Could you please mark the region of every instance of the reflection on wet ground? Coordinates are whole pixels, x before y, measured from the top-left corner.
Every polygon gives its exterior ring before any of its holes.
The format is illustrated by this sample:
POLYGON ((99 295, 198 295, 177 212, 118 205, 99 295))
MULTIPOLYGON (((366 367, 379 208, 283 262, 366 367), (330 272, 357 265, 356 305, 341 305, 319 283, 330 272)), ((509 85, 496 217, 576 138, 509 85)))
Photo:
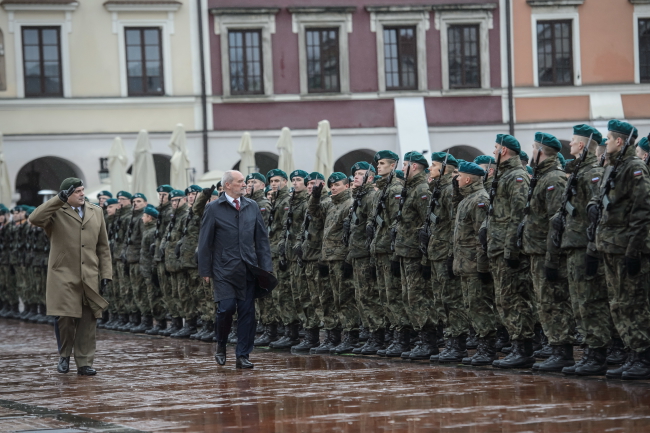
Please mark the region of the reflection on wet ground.
MULTIPOLYGON (((213 357, 214 345, 183 340, 99 331, 95 377, 80 377, 72 373, 61 375, 56 372, 56 344, 51 327, 0 319, 0 399, 48 409, 101 422, 88 428, 109 431, 107 423, 141 431, 300 432, 538 432, 650 432, 650 383, 567 378, 560 375, 541 375, 464 367, 432 365, 428 362, 413 362, 349 356, 298 356, 283 352, 255 351, 250 358, 256 365, 253 370, 235 370, 232 347, 226 367, 217 367, 213 357)), ((4 431, 5 414, 0 410, 0 430, 4 431)))

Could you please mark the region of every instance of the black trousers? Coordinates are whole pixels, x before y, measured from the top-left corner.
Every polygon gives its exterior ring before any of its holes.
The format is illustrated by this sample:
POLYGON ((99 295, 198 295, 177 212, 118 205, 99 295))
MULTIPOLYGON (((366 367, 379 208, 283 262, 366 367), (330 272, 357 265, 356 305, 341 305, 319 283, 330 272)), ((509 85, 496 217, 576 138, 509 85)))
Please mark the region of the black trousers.
POLYGON ((227 345, 227 339, 232 327, 233 316, 237 311, 237 332, 238 342, 236 348, 236 356, 247 356, 252 352, 256 328, 254 293, 254 286, 255 282, 249 274, 246 283, 246 300, 235 299, 237 298, 221 300, 216 303, 216 318, 215 323, 217 340, 220 345, 227 345))

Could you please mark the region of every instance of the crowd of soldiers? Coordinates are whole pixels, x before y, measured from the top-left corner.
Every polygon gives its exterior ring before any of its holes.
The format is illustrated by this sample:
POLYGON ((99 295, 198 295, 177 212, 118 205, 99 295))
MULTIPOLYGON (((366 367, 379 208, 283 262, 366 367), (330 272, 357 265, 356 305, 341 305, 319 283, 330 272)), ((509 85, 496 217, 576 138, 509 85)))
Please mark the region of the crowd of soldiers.
MULTIPOLYGON (((415 150, 400 157, 389 149, 376 153, 373 164, 363 161, 354 164, 349 175, 337 171, 327 177, 317 172, 275 170, 247 175, 247 197, 257 202, 268 228, 274 271, 280 283, 271 295, 257 300, 258 332, 254 345, 314 354, 358 354, 512 369, 521 368, 583 376, 605 375, 609 378, 650 379, 650 240, 648 236, 650 217, 650 144, 630 123, 611 120, 606 137, 589 125, 575 125, 570 145, 571 161, 561 157, 562 143, 550 133, 536 133, 530 161, 513 135, 497 134, 494 155, 480 155, 472 162, 458 159, 446 152, 434 152, 429 159, 415 150), (581 360, 573 359, 576 345, 584 349, 581 360)), ((160 206, 149 205, 144 194, 120 191, 114 199, 108 191, 100 192, 99 203, 105 209, 115 276, 103 294, 111 303, 99 328, 215 342, 213 288, 198 275, 196 253, 202 214, 207 204, 219 196, 220 185, 205 189, 194 185, 181 192, 163 184, 158 189, 160 206)), ((11 223, 4 208, 0 213, 3 317, 18 316, 18 296, 25 302, 27 315, 43 315, 44 271, 47 261, 47 239, 41 230, 25 222, 28 208, 14 207, 11 223)))

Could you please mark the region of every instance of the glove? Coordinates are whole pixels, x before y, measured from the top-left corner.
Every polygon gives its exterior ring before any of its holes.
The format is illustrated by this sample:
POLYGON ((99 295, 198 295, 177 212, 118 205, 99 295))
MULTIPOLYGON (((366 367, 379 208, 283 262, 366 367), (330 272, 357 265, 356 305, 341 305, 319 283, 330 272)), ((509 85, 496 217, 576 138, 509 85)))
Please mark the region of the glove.
POLYGON ((486 284, 490 283, 492 281, 492 277, 491 273, 487 272, 478 272, 478 276, 481 281, 482 282, 486 284))
POLYGON ((312 190, 312 195, 316 200, 320 200, 321 194, 322 196, 322 192, 324 185, 324 183, 320 183, 322 184, 313 187, 312 190))
POLYGON ((599 211, 597 206, 593 204, 592 205, 588 207, 587 211, 590 222, 596 224, 598 221, 600 214, 599 216, 599 211))
POLYGON ((180 259, 181 253, 181 248, 182 244, 179 242, 178 242, 175 247, 175 255, 177 259, 180 259))
POLYGON ((598 257, 593 256, 589 254, 586 254, 585 257, 586 275, 589 276, 595 276, 597 273, 598 268, 599 264, 599 260, 598 257))
POLYGON ((373 227, 371 226, 373 225, 367 225, 366 228, 366 237, 371 241, 373 240, 375 236, 375 232, 373 227))
POLYGON ((103 279, 101 280, 100 289, 100 295, 103 295, 106 291, 108 284, 111 280, 109 279, 103 279))
POLYGON ((557 281, 559 278, 559 270, 554 268, 545 267, 545 273, 547 281, 552 282, 557 281))
POLYGON ((65 203, 67 203, 69 197, 73 194, 77 187, 73 185, 66 190, 61 190, 58 195, 59 199, 65 203))
POLYGON ((344 261, 342 265, 343 279, 348 279, 352 277, 353 273, 353 268, 352 264, 351 264, 346 261, 344 261))
POLYGON ((297 258, 301 259, 303 258, 303 254, 302 245, 299 243, 298 243, 294 246, 293 251, 294 255, 295 254, 297 258))
POLYGON ((519 259, 506 259, 507 264, 510 268, 515 269, 519 268, 519 267, 521 263, 519 259))
POLYGON ((152 255, 152 258, 155 254, 155 243, 152 243, 149 248, 149 253, 151 257, 152 255))
POLYGON ((390 264, 391 272, 393 276, 397 278, 401 277, 401 271, 400 262, 398 261, 392 261, 391 259, 390 264))
POLYGON ((283 242, 281 243, 280 243, 278 247, 279 253, 279 255, 284 256, 286 255, 286 250, 285 243, 283 242))
POLYGON ((325 263, 318 263, 319 273, 321 277, 327 277, 329 274, 329 266, 325 263))
POLYGON ((287 271, 288 268, 287 263, 285 260, 281 260, 279 264, 279 267, 280 271, 287 271))
POLYGON ((351 225, 351 223, 350 218, 345 218, 344 222, 343 223, 343 229, 344 237, 345 235, 350 233, 351 225))
POLYGON ((452 178, 452 185, 454 193, 454 195, 459 195, 460 193, 460 186, 458 180, 459 175, 457 175, 452 178))
POLYGON ((627 270, 628 276, 633 277, 640 273, 641 267, 641 262, 640 258, 636 257, 630 257, 626 256, 625 259, 625 263, 627 270))
POLYGON ((420 245, 424 245, 428 246, 429 240, 429 236, 426 229, 423 227, 418 230, 418 234, 419 240, 420 245))
POLYGON ((377 281, 377 271, 375 266, 373 265, 371 265, 368 269, 369 273, 369 277, 371 281, 377 281))
POLYGON ((446 261, 448 275, 450 279, 456 278, 455 277, 455 275, 453 269, 454 256, 449 256, 446 261))
POLYGON ((431 267, 429 264, 425 265, 420 264, 420 271, 422 276, 424 280, 428 281, 431 279, 432 275, 431 267))
POLYGON ((484 251, 487 251, 487 246, 488 242, 487 235, 487 229, 486 227, 482 227, 479 231, 478 235, 479 241, 480 242, 482 246, 484 251))
POLYGON ((202 191, 204 196, 211 197, 212 194, 216 188, 216 185, 213 184, 210 188, 204 188, 202 191))
POLYGON ((564 225, 561 217, 558 216, 552 219, 552 225, 553 229, 559 232, 559 231, 563 231, 564 227, 563 228, 564 225))

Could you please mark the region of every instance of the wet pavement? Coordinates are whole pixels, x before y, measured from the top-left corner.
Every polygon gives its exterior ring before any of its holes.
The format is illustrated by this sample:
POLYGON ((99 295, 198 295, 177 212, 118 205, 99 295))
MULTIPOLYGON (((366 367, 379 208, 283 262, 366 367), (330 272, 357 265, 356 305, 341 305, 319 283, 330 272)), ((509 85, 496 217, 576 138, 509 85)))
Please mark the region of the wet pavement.
POLYGON ((50 326, 0 319, 0 431, 35 431, 46 429, 63 432, 86 431, 125 432, 145 431, 294 433, 301 432, 508 432, 650 432, 650 382, 625 382, 594 378, 567 378, 557 374, 537 374, 455 366, 443 366, 374 357, 292 355, 286 352, 254 351, 250 356, 256 367, 251 370, 235 370, 233 348, 229 348, 227 366, 219 367, 214 360, 212 344, 99 330, 95 377, 78 377, 71 359, 71 373, 64 375, 55 372, 58 359, 53 331, 50 326))

